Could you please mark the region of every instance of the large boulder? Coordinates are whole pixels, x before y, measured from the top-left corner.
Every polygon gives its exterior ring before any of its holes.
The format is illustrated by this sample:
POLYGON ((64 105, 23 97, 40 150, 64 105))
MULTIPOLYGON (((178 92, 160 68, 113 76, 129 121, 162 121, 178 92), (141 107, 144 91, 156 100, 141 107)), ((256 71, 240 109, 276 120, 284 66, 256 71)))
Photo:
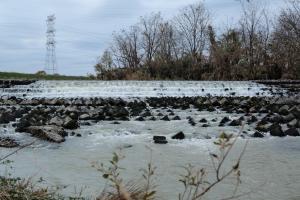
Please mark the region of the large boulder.
POLYGON ((169 142, 167 141, 165 136, 153 136, 154 143, 159 144, 166 144, 169 142))
POLYGON ((182 132, 180 132, 171 137, 173 139, 181 140, 185 139, 185 134, 182 132))
POLYGON ((270 134, 273 136, 282 137, 286 136, 286 135, 283 131, 281 126, 279 124, 275 123, 276 124, 272 124, 269 129, 270 130, 270 134))
POLYGON ((242 124, 243 123, 239 120, 234 120, 230 122, 229 125, 230 126, 241 126, 242 124))
POLYGON ((224 117, 220 122, 220 124, 224 124, 230 121, 231 120, 227 117, 224 117))
POLYGON ((300 119, 300 108, 299 108, 295 106, 293 107, 288 111, 291 113, 298 119, 300 119))
POLYGON ((60 117, 56 116, 52 118, 49 122, 50 125, 62 126, 64 123, 64 122, 60 117))
POLYGON ((67 117, 64 119, 63 126, 64 128, 72 130, 77 129, 79 126, 78 121, 71 118, 72 117, 67 117))
POLYGON ((290 122, 295 119, 295 116, 291 113, 289 113, 289 114, 283 117, 283 122, 286 123, 290 122))
POLYGON ((64 130, 63 128, 51 125, 47 126, 31 126, 26 128, 26 132, 30 133, 32 136, 45 140, 52 142, 59 143, 64 142, 65 140, 64 138, 67 134, 64 130))
POLYGON ((295 136, 300 136, 299 131, 295 128, 291 128, 287 130, 283 133, 286 135, 291 136, 297 137, 295 136))
POLYGON ((289 106, 288 105, 284 105, 280 107, 278 111, 280 113, 278 114, 284 115, 288 115, 289 113, 289 106))
POLYGON ((300 120, 295 119, 291 121, 286 125, 290 128, 300 128, 300 120))
POLYGON ((252 137, 257 138, 263 138, 264 136, 264 134, 260 132, 256 131, 252 136, 252 137))

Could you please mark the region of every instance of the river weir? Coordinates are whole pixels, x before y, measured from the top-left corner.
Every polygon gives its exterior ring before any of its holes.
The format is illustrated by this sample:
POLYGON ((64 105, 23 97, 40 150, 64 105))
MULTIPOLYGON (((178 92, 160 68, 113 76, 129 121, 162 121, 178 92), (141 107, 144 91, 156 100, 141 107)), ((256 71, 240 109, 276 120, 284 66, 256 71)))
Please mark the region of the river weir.
MULTIPOLYGON (((24 149, 12 157, 12 169, 1 166, 2 170, 22 178, 33 177, 34 180, 44 179, 40 184, 44 186, 60 186, 62 195, 71 195, 76 191, 83 189, 83 196, 95 199, 107 184, 96 169, 92 167, 92 163, 97 162, 107 163, 111 158, 113 153, 120 149, 125 158, 120 165, 125 168, 122 175, 125 181, 140 179, 140 169, 145 168, 150 159, 157 168, 155 178, 160 199, 177 199, 183 187, 178 180, 183 171, 182 167, 191 164, 213 171, 209 154, 217 150, 214 142, 222 132, 239 135, 238 141, 228 161, 234 161, 247 141, 248 145, 241 162, 242 182, 238 192, 247 194, 237 199, 286 200, 300 199, 300 146, 300 128, 300 95, 278 85, 244 81, 215 82, 203 81, 33 81, 22 84, 8 84, 0 89, 0 138, 12 141, 10 148, 0 147, 3 156, 17 148, 13 144, 24 145, 34 141, 33 145, 24 149), (152 137, 157 135, 166 137, 168 144, 155 144, 152 137), (180 131, 185 136, 180 139, 171 139, 180 131)), ((225 199, 234 189, 234 179, 227 179, 204 199, 219 199, 222 195, 225 199)))

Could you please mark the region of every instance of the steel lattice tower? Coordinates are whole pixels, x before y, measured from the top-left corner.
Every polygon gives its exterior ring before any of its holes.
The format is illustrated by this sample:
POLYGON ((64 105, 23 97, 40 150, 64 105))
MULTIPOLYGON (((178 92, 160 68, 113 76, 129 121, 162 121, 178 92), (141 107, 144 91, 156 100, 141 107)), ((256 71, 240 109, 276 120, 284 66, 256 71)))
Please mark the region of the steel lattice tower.
POLYGON ((51 15, 47 17, 47 22, 46 20, 47 26, 47 33, 46 31, 47 40, 46 45, 47 45, 46 49, 47 51, 46 56, 45 69, 46 73, 52 74, 56 74, 57 72, 57 66, 56 53, 56 49, 55 32, 56 34, 55 26, 55 22, 56 18, 55 15, 51 15))

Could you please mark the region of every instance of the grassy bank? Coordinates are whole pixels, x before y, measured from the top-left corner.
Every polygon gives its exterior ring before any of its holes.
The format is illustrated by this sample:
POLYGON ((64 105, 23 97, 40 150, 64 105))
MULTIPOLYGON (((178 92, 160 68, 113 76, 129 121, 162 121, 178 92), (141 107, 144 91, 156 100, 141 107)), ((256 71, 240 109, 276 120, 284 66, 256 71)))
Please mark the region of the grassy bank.
POLYGON ((5 79, 22 80, 90 80, 90 78, 86 76, 74 76, 56 75, 49 75, 31 74, 22 73, 10 72, 0 72, 0 79, 7 80, 5 79))

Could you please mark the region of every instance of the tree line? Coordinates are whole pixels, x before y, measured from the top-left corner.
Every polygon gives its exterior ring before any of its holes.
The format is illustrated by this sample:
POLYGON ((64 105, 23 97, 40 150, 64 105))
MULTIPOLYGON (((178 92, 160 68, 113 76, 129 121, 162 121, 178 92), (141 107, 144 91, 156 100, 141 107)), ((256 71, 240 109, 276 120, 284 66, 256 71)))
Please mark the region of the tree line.
POLYGON ((95 67, 96 77, 105 80, 122 79, 127 80, 131 79, 148 80, 154 79, 185 80, 243 80, 266 79, 300 79, 300 2, 296 0, 288 2, 288 6, 282 9, 277 17, 271 17, 260 1, 246 1, 240 0, 242 14, 238 23, 233 27, 226 27, 222 33, 217 33, 215 28, 212 24, 211 14, 202 2, 183 7, 172 20, 164 20, 160 13, 154 13, 140 18, 139 22, 125 30, 114 33, 111 46, 104 51, 95 67))

